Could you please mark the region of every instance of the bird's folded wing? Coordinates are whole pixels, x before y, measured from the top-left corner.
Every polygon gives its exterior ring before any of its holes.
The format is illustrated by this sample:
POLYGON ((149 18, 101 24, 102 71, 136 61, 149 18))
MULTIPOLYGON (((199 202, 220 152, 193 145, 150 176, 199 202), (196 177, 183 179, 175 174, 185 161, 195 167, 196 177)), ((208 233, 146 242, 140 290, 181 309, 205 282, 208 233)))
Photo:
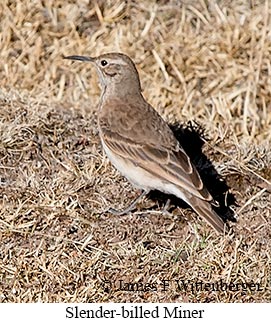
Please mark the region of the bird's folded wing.
POLYGON ((192 195, 200 198, 201 199, 211 201, 212 197, 204 186, 197 171, 184 151, 180 146, 175 150, 159 146, 158 142, 156 146, 134 142, 128 138, 125 138, 116 133, 109 132, 103 129, 103 138, 105 145, 117 155, 125 159, 129 160, 137 166, 143 168, 143 169, 167 182, 174 184, 181 189, 186 191, 192 195))

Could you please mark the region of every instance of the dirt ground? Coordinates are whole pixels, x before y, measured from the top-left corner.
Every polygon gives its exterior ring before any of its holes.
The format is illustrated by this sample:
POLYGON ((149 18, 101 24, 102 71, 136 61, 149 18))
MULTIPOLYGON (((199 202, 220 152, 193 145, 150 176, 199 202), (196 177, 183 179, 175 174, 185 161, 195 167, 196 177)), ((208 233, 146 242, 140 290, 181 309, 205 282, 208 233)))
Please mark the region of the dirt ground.
POLYGON ((172 1, 63 1, 4 1, 0 3, 0 188, 0 302, 269 302, 271 298, 271 65, 271 6, 269 1, 172 1), (122 209, 139 194, 111 165, 101 148, 97 128, 97 108, 100 92, 95 71, 90 64, 62 60, 63 55, 97 55, 112 51, 127 53, 135 62, 139 72, 145 97, 174 128, 176 135, 196 164, 211 192, 222 206, 221 215, 229 219, 231 230, 227 235, 218 235, 191 210, 175 199, 166 209, 167 197, 156 192, 142 200, 135 211, 123 216, 116 216, 106 212, 110 206, 122 209))

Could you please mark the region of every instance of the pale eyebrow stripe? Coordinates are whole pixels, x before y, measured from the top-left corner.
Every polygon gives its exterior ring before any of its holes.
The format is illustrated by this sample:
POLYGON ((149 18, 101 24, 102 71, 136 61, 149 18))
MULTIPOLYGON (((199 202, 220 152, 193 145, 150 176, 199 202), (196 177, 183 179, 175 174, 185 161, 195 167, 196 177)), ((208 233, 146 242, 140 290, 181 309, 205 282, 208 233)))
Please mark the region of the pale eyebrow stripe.
POLYGON ((117 64, 122 65, 127 65, 127 64, 124 60, 118 59, 114 59, 116 60, 111 60, 111 63, 115 64, 113 63, 117 64))

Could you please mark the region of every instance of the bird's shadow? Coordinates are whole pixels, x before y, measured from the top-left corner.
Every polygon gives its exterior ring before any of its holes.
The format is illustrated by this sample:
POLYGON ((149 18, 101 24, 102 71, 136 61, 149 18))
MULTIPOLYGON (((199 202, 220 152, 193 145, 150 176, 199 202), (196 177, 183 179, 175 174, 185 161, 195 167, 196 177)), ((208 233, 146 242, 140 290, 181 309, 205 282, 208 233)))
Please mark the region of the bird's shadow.
MULTIPOLYGON (((236 205, 236 200, 233 194, 229 192, 229 187, 221 175, 219 175, 209 159, 203 154, 202 149, 204 142, 203 138, 207 140, 206 136, 202 127, 195 123, 190 122, 185 125, 176 124, 170 125, 170 127, 174 133, 175 136, 197 169, 201 177, 203 182, 215 200, 219 203, 218 207, 213 207, 219 216, 225 221, 229 221, 236 222, 234 212, 230 207, 236 205)), ((185 202, 172 195, 165 194, 159 191, 152 191, 148 194, 148 198, 157 202, 159 206, 164 205, 169 198, 171 202, 170 209, 178 207, 185 208, 190 208, 185 202)))

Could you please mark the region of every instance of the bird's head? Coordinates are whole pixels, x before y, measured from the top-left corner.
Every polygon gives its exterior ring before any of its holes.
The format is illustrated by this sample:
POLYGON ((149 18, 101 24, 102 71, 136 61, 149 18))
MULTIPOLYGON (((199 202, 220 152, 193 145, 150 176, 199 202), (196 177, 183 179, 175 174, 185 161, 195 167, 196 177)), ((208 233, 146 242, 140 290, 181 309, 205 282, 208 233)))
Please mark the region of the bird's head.
POLYGON ((117 89, 118 93, 120 90, 122 93, 129 92, 137 91, 141 92, 141 88, 140 81, 137 70, 133 62, 127 55, 120 53, 107 53, 97 57, 79 56, 76 55, 64 57, 65 59, 76 60, 93 63, 95 66, 98 72, 100 82, 103 89, 107 88, 109 92, 109 90, 115 91, 117 89))

